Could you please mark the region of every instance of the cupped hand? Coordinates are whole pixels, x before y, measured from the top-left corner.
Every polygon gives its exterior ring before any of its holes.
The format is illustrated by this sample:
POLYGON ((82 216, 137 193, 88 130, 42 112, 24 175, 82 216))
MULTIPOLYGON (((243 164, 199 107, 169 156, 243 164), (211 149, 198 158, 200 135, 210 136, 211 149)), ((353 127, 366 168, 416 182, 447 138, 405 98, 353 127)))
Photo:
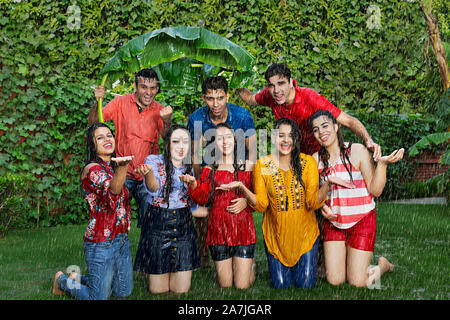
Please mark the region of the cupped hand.
POLYGON ((230 191, 231 190, 241 188, 239 187, 243 184, 239 181, 234 181, 227 184, 223 184, 217 187, 216 186, 216 190, 230 191))
POLYGON ((399 161, 403 158, 404 152, 404 148, 402 148, 392 152, 390 155, 386 156, 382 156, 379 161, 385 164, 389 164, 394 163, 399 161))
POLYGON ((152 170, 151 165, 145 164, 140 164, 134 169, 134 173, 135 172, 143 176, 147 175, 151 170, 152 170))
POLYGON ((195 184, 196 180, 194 176, 188 174, 184 174, 179 176, 180 181, 181 181, 191 186, 193 186, 195 184))
POLYGON ((129 164, 134 158, 134 156, 126 156, 122 157, 115 157, 111 158, 111 161, 113 161, 119 166, 125 166, 129 164))

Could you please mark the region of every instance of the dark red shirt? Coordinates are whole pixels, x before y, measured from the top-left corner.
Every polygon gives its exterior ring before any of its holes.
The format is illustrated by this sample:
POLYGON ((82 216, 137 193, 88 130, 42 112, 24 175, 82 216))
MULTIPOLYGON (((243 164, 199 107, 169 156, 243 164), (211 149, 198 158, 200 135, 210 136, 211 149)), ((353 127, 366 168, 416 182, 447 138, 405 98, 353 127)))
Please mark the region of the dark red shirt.
POLYGON ((320 149, 319 145, 312 133, 308 123, 309 117, 322 108, 330 111, 336 119, 342 111, 336 107, 323 96, 318 93, 313 89, 298 87, 296 81, 293 80, 295 91, 295 97, 293 103, 289 105, 284 104, 280 105, 275 102, 269 92, 268 87, 267 87, 255 95, 255 99, 258 104, 263 105, 270 106, 274 115, 277 120, 283 117, 289 118, 295 121, 299 128, 301 136, 300 141, 301 152, 311 155, 320 149))
POLYGON ((93 242, 102 242, 114 239, 117 234, 128 233, 130 229, 130 210, 129 193, 127 188, 123 187, 120 194, 113 194, 110 190, 110 183, 114 175, 111 167, 110 162, 100 162, 96 165, 92 166, 85 177, 81 181, 84 197, 88 205, 90 219, 84 237, 84 241, 93 242))
MULTIPOLYGON (((239 198, 245 198, 245 196, 239 192, 236 194, 235 190, 228 191, 218 190, 212 190, 212 186, 210 177, 211 169, 207 167, 203 167, 199 183, 197 180, 197 188, 193 190, 189 187, 189 192, 192 200, 200 205, 205 205, 209 198, 209 193, 214 192, 214 201, 209 213, 207 235, 206 242, 208 246, 217 244, 230 246, 256 244, 256 234, 253 217, 253 210, 249 205, 239 213, 235 214, 228 212, 226 208, 233 204, 231 200, 239 198)), ((226 170, 217 170, 213 176, 215 187, 235 181, 234 173, 226 170)), ((253 190, 252 171, 238 171, 237 176, 237 180, 242 181, 248 189, 253 190)))

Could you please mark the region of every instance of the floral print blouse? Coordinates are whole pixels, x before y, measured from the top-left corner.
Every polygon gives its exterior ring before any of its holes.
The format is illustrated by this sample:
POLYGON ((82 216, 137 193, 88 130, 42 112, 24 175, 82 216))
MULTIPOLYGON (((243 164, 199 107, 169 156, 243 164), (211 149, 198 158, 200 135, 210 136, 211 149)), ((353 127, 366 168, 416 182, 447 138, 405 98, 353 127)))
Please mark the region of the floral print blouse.
POLYGON ((113 194, 110 190, 110 183, 114 175, 110 162, 106 162, 98 160, 95 165, 90 168, 86 176, 81 181, 81 185, 85 200, 87 201, 90 219, 84 237, 84 241, 93 242, 102 242, 114 239, 117 234, 128 233, 130 229, 130 210, 129 193, 127 188, 123 187, 120 194, 113 194))

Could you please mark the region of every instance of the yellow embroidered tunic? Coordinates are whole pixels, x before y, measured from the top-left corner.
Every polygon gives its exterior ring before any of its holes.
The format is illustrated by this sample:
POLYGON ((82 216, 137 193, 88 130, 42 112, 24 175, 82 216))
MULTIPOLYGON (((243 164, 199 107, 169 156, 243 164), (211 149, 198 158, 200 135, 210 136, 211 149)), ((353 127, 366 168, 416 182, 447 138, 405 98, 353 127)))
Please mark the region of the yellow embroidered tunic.
POLYGON ((274 161, 272 155, 265 156, 257 161, 254 170, 254 189, 257 202, 254 209, 264 214, 262 227, 264 238, 268 251, 285 266, 292 267, 297 263, 303 254, 311 250, 319 234, 318 226, 314 210, 320 208, 323 203, 318 203, 317 198, 319 183, 318 167, 314 159, 309 155, 301 153, 300 158, 302 166, 302 179, 306 187, 304 189, 295 177, 292 169, 286 171, 279 168, 274 161))

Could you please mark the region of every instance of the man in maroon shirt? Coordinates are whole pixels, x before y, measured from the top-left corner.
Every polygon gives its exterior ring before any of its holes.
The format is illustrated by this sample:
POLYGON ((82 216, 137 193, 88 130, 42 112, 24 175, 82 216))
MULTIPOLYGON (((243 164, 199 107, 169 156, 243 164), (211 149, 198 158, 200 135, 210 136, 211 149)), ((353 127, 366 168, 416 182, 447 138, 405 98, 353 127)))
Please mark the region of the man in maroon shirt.
POLYGON ((381 154, 380 146, 374 142, 361 122, 333 105, 323 96, 311 89, 299 87, 294 79, 291 78, 291 72, 286 64, 282 64, 274 63, 266 71, 265 76, 268 86, 257 94, 253 95, 248 89, 242 88, 237 90, 242 100, 250 106, 261 105, 270 106, 276 119, 283 117, 288 117, 296 122, 302 135, 301 146, 301 152, 311 155, 319 150, 319 145, 312 134, 308 124, 308 120, 310 116, 320 109, 325 109, 330 111, 336 118, 339 123, 347 127, 360 138, 373 153, 373 159, 377 162, 381 154))

